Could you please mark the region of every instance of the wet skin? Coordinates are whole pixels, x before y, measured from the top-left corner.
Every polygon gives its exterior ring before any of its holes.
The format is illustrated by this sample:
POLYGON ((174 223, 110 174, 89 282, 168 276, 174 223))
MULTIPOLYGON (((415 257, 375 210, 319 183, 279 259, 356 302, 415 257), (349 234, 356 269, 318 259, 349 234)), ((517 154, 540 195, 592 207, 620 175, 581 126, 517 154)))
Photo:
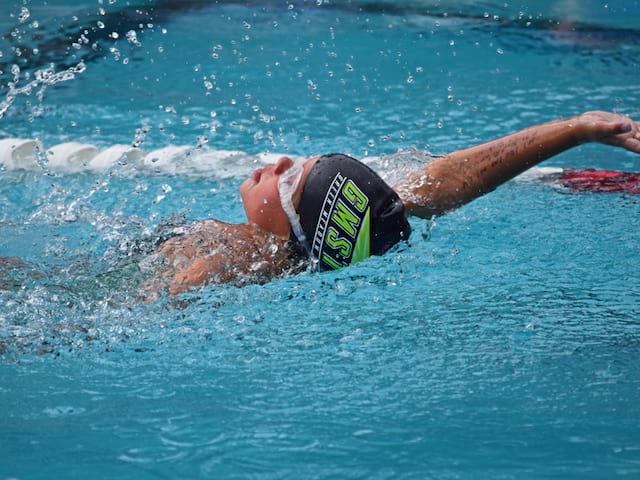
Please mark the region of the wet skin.
MULTIPOLYGON (((282 207, 279 196, 278 183, 278 178, 294 165, 294 161, 288 157, 283 156, 274 164, 270 164, 257 170, 240 185, 240 193, 247 218, 249 224, 255 225, 266 231, 276 234, 280 239, 289 239, 291 229, 288 218, 282 207)), ((293 196, 293 204, 296 209, 299 204, 302 190, 309 174, 319 157, 313 157, 304 161, 304 170, 299 184, 293 196)))

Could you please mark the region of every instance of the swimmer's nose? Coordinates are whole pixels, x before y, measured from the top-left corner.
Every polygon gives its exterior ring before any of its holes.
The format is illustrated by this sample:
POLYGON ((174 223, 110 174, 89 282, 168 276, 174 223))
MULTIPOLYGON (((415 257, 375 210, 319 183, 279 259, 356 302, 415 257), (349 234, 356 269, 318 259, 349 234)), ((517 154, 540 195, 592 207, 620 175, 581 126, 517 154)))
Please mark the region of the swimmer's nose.
POLYGON ((279 175, 280 175, 289 169, 294 164, 293 160, 288 157, 284 156, 283 155, 276 163, 274 169, 274 174, 279 175))

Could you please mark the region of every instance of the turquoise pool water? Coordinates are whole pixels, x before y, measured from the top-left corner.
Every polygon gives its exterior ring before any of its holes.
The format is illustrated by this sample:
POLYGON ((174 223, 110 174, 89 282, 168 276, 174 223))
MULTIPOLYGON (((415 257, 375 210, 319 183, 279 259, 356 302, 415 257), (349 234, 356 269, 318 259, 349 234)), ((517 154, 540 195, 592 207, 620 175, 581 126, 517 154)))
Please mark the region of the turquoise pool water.
MULTIPOLYGON (((149 159, 102 168, 64 163, 55 167, 42 157, 20 169, 3 167, 0 176, 0 256, 20 257, 27 264, 9 271, 0 290, 0 478, 443 478, 636 478, 640 473, 640 197, 620 194, 574 194, 541 182, 515 181, 434 223, 414 221, 410 246, 335 273, 300 275, 248 287, 213 286, 179 299, 142 305, 133 301, 136 279, 122 267, 135 245, 148 245, 165 226, 210 217, 238 223, 244 220, 237 189, 243 178, 273 155, 345 151, 370 160, 389 179, 413 164, 412 155, 388 156, 414 147, 440 153, 474 144, 525 126, 590 109, 606 109, 640 117, 640 1, 511 3, 486 1, 326 2, 49 1, 9 2, 0 18, 0 138, 38 139, 47 150, 66 142, 89 144, 102 151, 116 144, 135 144, 149 159)), ((640 170, 640 158, 621 151, 585 145, 552 160, 548 165, 640 170)))

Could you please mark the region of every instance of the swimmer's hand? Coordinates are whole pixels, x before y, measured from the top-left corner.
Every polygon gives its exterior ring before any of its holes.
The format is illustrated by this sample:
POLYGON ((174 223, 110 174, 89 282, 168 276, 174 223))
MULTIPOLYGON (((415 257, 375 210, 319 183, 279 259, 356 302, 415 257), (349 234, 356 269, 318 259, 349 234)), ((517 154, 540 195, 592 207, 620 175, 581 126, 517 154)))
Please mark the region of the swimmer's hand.
POLYGON ((591 111, 584 113, 577 117, 580 126, 584 129, 586 141, 591 141, 619 147, 636 153, 640 153, 640 122, 635 121, 623 115, 601 111, 591 111))

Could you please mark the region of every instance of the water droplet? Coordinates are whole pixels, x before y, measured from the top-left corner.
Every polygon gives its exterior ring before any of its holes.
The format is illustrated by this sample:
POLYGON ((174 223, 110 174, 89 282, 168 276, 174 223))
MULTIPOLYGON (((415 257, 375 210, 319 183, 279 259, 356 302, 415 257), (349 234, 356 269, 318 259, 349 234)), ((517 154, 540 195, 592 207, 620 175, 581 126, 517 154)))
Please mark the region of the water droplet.
POLYGON ((406 81, 409 85, 410 84, 414 83, 414 77, 411 75, 409 75, 406 81))
POLYGON ((111 38, 114 39, 114 40, 119 38, 119 34, 116 32, 112 32, 110 35, 111 38))
POLYGON ((362 112, 362 108, 360 107, 356 107, 355 110, 356 113, 358 113, 362 112))
POLYGON ((504 53, 503 49, 499 48, 496 50, 499 55, 505 54, 504 53))
POLYGON ((268 202, 267 198, 263 198, 262 204, 263 203, 265 205, 269 204, 268 203, 268 202))
POLYGON ((21 24, 26 22, 30 15, 30 12, 27 7, 23 6, 21 9, 21 11, 18 17, 19 21, 21 24))
POLYGON ((451 95, 450 94, 447 98, 448 101, 451 102, 453 101, 453 96, 451 95))
POLYGON ((104 23, 102 21, 98 21, 97 24, 97 25, 100 29, 104 29, 105 27, 104 23))
POLYGON ((373 139, 369 139, 368 142, 368 146, 371 148, 375 147, 375 141, 373 139))
POLYGON ((138 41, 136 32, 134 30, 130 30, 126 33, 126 37, 129 43, 133 44, 138 47, 142 44, 138 41))

